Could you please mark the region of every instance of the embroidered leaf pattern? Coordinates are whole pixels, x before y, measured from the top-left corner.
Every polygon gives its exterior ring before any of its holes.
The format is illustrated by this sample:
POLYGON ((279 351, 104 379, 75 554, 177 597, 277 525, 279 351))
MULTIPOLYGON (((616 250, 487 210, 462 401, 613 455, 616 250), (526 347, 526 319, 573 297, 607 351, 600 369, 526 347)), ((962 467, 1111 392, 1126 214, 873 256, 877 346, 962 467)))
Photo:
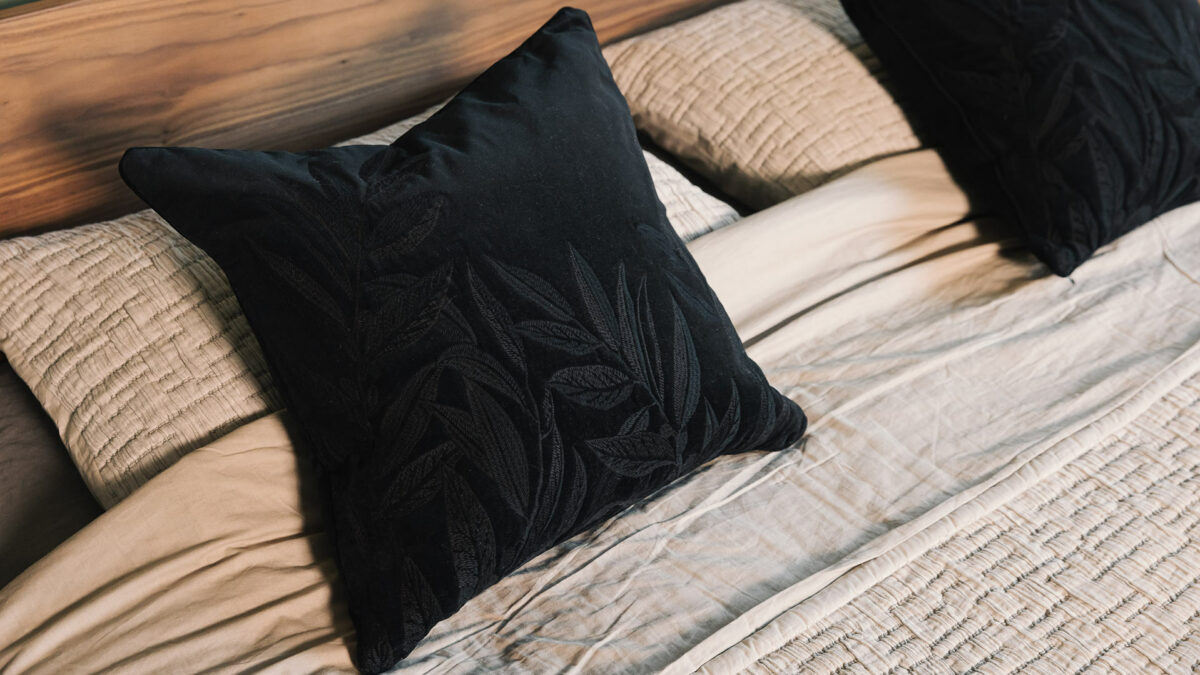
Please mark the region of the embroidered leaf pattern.
POLYGON ((436 406, 434 413, 457 445, 464 447, 474 467, 489 477, 494 483, 508 507, 520 514, 523 510, 523 496, 517 493, 518 487, 522 485, 522 473, 512 465, 520 460, 522 456, 511 457, 504 454, 506 450, 511 452, 512 448, 500 447, 478 411, 466 411, 447 406, 436 406))
POLYGON ((424 407, 416 405, 422 388, 429 382, 434 366, 429 364, 412 374, 405 384, 395 396, 383 409, 379 421, 379 436, 391 446, 391 450, 384 459, 386 468, 390 470, 405 464, 427 429, 428 413, 424 407))
POLYGON ((637 302, 640 324, 643 332, 645 349, 643 356, 648 380, 657 399, 661 401, 665 395, 665 380, 661 350, 653 317, 651 316, 644 286, 639 288, 637 302))
POLYGON ((599 280, 590 266, 578 253, 572 245, 569 249, 569 257, 581 300, 592 327, 609 348, 617 349, 614 313, 605 295, 599 280))
POLYGON ((446 442, 423 454, 411 463, 405 466, 387 486, 382 502, 386 507, 399 509, 405 512, 410 512, 423 506, 440 494, 445 489, 440 478, 444 467, 456 463, 461 452, 460 446, 452 442, 446 442))
MULTIPOLYGON (((445 265, 390 292, 379 309, 364 319, 363 333, 369 358, 376 359, 383 358, 393 351, 402 349, 416 341, 436 323, 448 298, 450 266, 445 265)), ((391 284, 385 284, 385 288, 391 288, 391 284)))
POLYGON ((411 254, 433 230, 439 221, 445 204, 445 195, 422 193, 396 204, 392 209, 385 212, 379 227, 375 231, 380 232, 397 233, 376 245, 372 252, 372 257, 381 263, 393 260, 403 261, 403 256, 411 254))
POLYGON ((445 349, 441 354, 437 364, 439 368, 456 372, 462 377, 486 386, 518 403, 525 400, 522 386, 508 369, 497 359, 486 352, 470 345, 456 344, 445 349))
POLYGON ((270 250, 263 249, 256 252, 263 264, 264 271, 272 276, 273 285, 286 291, 290 295, 305 302, 313 319, 322 323, 327 330, 340 332, 346 329, 347 320, 343 308, 346 303, 333 296, 327 287, 285 256, 270 250))
POLYGON ((560 321, 570 321, 573 317, 571 306, 551 284, 537 276, 515 265, 509 265, 493 259, 488 259, 489 264, 499 275, 503 283, 507 284, 511 294, 534 304, 551 317, 560 321))
MULTIPOLYGON (((401 630, 404 640, 401 644, 414 643, 423 638, 429 629, 429 623, 438 619, 444 611, 434 591, 429 579, 411 558, 403 558, 398 564, 398 585, 400 589, 399 605, 402 609, 403 619, 401 630)), ((384 669, 390 668, 394 661, 394 651, 391 662, 382 662, 378 664, 384 669)))
POLYGON ((624 421, 618 431, 618 435, 621 436, 644 432, 649 428, 650 414, 648 408, 643 408, 635 413, 624 421))
POLYGON ((534 496, 535 503, 533 519, 533 525, 536 531, 550 531, 552 520, 556 515, 564 489, 563 478, 566 471, 566 458, 564 445, 555 417, 553 397, 551 390, 545 390, 541 404, 541 414, 539 436, 542 455, 542 465, 545 469, 542 481, 534 496))
POLYGON ((690 420, 698 402, 700 393, 700 381, 699 364, 692 337, 685 319, 678 305, 672 299, 674 337, 673 385, 671 390, 673 421, 681 428, 690 420))
POLYGON ((539 343, 577 356, 589 353, 601 346, 588 332, 568 324, 549 321, 534 320, 522 322, 516 326, 516 330, 523 336, 539 343))
POLYGON ((628 434, 585 441, 585 445, 594 452, 609 469, 621 476, 642 477, 660 468, 674 465, 674 447, 668 440, 658 433, 643 431, 628 434))
POLYGON ((497 549, 491 518, 468 481, 452 469, 446 469, 444 482, 446 487, 441 493, 444 501, 447 542, 451 552, 458 591, 457 604, 464 603, 495 580, 493 574, 497 549))
MULTIPOLYGON (((429 339, 439 344, 434 361, 418 371, 386 408, 383 419, 397 446, 420 448, 386 480, 385 505, 392 520, 415 518, 440 504, 456 594, 449 602, 456 606, 553 541, 560 541, 631 501, 604 495, 643 494, 709 457, 745 443, 748 434, 742 429, 740 385, 731 377, 722 378, 708 395, 703 394, 704 376, 689 314, 702 310, 715 314, 715 299, 698 308, 706 294, 690 293, 686 310, 666 289, 655 289, 645 274, 633 275, 620 260, 604 278, 577 250, 567 247, 571 284, 559 288, 527 269, 487 258, 482 269, 466 260, 455 261, 447 278, 442 270, 404 277, 417 297, 447 298, 441 304, 408 302, 408 306, 439 306, 435 326, 399 331, 393 337, 419 336, 399 352, 422 348, 429 339), (584 438, 574 428, 585 418, 590 428, 608 433, 584 438), (516 541, 499 541, 496 532, 525 532, 516 541), (715 395, 723 407, 719 417, 709 397, 715 395), (564 429, 564 414, 574 422, 564 429), (696 448, 689 438, 703 439, 696 448)), ((758 422, 773 420, 769 399, 759 397, 758 422)), ((751 431, 763 440, 777 430, 755 428, 751 431)), ((732 348, 739 345, 731 332, 723 337, 732 348)))
POLYGON ((626 278, 626 271, 623 263, 619 263, 617 271, 617 321, 621 355, 629 366, 635 377, 643 377, 646 370, 646 362, 642 347, 642 339, 637 323, 635 306, 629 291, 626 278))
POLYGON ((501 481, 504 485, 502 490, 505 494, 511 489, 512 495, 504 494, 517 513, 525 513, 529 498, 528 468, 525 456, 523 440, 505 411, 487 392, 476 386, 468 384, 466 388, 469 405, 479 433, 482 438, 482 445, 489 464, 488 475, 502 476, 501 481))
POLYGON ((632 382, 625 373, 615 368, 603 365, 585 365, 564 368, 554 373, 548 380, 548 385, 562 393, 565 398, 578 404, 602 410, 611 409, 628 398, 632 390, 632 382))
POLYGON ((525 359, 522 347, 515 335, 515 326, 506 308, 498 302, 491 292, 468 266, 467 271, 467 283, 479 313, 484 318, 501 350, 511 362, 519 366, 523 364, 525 359))

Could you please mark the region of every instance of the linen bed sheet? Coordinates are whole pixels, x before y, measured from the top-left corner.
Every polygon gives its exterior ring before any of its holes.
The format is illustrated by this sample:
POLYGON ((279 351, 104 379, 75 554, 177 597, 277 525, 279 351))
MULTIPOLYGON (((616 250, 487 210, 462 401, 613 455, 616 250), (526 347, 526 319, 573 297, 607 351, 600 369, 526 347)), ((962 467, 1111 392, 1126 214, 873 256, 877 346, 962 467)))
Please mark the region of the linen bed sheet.
MULTIPOLYGON (((492 670, 728 672, 775 652, 891 574, 1126 427, 1200 368, 1200 204, 1178 209, 1109 245, 1070 279, 1053 277, 995 223, 970 218, 970 206, 931 150, 880 161, 801 196, 700 238, 689 246, 755 357, 776 385, 804 406, 812 425, 802 450, 718 458, 680 483, 527 564, 439 625, 398 670, 404 672, 492 670)), ((0 667, 22 672, 56 672, 73 668, 228 670, 267 666, 282 672, 348 669, 351 634, 318 518, 298 496, 305 486, 279 418, 271 417, 189 455, 0 591, 0 667)))

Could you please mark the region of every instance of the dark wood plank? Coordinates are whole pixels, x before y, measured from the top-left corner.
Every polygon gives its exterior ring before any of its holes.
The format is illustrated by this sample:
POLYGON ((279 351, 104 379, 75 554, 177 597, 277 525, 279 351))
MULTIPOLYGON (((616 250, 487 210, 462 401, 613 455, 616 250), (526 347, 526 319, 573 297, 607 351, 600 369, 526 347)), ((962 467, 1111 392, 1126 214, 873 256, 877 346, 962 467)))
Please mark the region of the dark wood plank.
MULTIPOLYGON (((47 0, 0 13, 0 236, 78 224, 130 211, 138 204, 117 177, 115 162, 127 146, 160 144, 285 149, 317 147, 370 130, 444 97, 519 43, 559 7, 562 0, 47 0)), ((701 11, 721 0, 582 0, 577 4, 590 12, 602 40, 607 41, 701 11)))

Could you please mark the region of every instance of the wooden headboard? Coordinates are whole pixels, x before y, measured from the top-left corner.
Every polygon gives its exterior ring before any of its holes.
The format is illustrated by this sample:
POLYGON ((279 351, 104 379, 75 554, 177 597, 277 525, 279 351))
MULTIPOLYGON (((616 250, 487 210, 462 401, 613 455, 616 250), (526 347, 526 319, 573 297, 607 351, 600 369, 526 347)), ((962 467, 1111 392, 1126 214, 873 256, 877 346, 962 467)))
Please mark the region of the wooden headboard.
MULTIPOLYGON (((43 0, 0 12, 0 236, 69 226, 130 211, 139 203, 120 181, 115 166, 125 148, 137 145, 187 145, 273 149, 313 148, 372 130, 446 96, 519 43, 552 15, 564 0, 43 0)), ((582 0, 576 4, 590 13, 602 41, 609 41, 704 10, 722 0, 582 0)))

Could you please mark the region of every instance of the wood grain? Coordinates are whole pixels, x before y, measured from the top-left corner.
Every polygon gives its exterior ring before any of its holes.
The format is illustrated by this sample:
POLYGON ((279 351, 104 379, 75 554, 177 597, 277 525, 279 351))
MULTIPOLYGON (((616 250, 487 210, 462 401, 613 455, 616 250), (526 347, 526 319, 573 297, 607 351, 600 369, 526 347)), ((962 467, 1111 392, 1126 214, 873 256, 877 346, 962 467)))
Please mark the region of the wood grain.
MULTIPOLYGON (((73 225, 125 213, 139 205, 116 175, 116 161, 125 148, 138 145, 185 145, 279 149, 319 147, 379 127, 446 96, 526 38, 560 6, 562 0, 47 0, 0 13, 0 212, 0 236, 73 225)), ((589 11, 602 40, 610 40, 701 11, 721 0, 581 0, 577 5, 589 11)))

